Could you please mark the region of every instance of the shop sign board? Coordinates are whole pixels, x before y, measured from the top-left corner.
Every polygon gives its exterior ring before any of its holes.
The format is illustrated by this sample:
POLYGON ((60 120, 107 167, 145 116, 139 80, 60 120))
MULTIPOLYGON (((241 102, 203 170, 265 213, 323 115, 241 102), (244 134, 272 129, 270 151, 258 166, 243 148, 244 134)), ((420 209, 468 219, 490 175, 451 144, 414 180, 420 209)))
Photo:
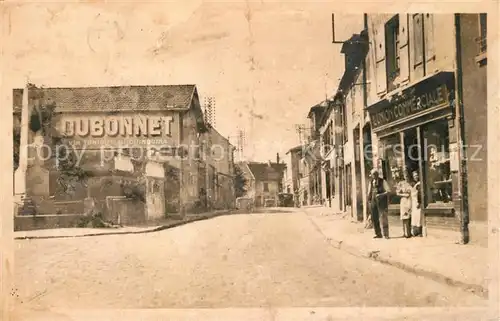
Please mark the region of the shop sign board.
POLYGON ((379 111, 372 114, 371 117, 372 127, 377 128, 389 124, 396 121, 404 119, 420 112, 426 110, 441 106, 446 106, 450 104, 449 99, 449 94, 446 86, 444 84, 430 90, 419 94, 412 93, 397 99, 387 107, 379 111))
POLYGON ((419 115, 423 115, 438 109, 449 107, 451 112, 453 93, 451 81, 453 79, 449 73, 443 73, 448 78, 444 78, 439 75, 432 77, 403 90, 401 94, 391 97, 391 99, 384 100, 374 105, 369 107, 370 121, 374 130, 380 129, 384 127, 403 122, 419 115))

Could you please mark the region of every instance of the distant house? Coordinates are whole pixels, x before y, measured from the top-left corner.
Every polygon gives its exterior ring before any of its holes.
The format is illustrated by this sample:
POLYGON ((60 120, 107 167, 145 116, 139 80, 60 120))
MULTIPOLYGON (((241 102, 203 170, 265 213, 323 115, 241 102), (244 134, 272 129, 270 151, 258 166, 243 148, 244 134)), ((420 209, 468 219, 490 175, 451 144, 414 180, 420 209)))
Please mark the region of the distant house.
POLYGON ((278 194, 283 191, 283 180, 287 166, 285 163, 271 162, 264 163, 254 162, 248 162, 247 165, 251 172, 255 180, 255 189, 254 198, 256 207, 269 206, 277 206, 278 202, 278 194))

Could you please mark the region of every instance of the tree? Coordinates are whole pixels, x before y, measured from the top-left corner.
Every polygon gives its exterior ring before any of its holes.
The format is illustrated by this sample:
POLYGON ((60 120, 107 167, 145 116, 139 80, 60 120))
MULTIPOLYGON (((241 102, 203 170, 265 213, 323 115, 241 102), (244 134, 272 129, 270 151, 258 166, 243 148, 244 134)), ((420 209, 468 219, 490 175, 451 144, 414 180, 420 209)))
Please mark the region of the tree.
POLYGON ((246 188, 247 180, 245 177, 243 172, 239 166, 234 166, 234 178, 235 176, 234 183, 235 195, 236 197, 240 197, 244 196, 247 191, 246 188))

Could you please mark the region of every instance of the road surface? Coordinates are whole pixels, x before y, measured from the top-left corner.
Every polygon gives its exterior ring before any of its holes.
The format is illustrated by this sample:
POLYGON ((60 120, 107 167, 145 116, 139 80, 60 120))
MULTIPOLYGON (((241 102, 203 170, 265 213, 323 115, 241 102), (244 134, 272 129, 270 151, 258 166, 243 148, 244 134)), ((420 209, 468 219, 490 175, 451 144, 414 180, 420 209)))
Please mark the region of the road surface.
POLYGON ((473 294, 366 259, 355 257, 330 246, 309 220, 305 213, 297 211, 290 213, 231 215, 219 217, 149 234, 102 236, 64 239, 16 240, 15 264, 16 282, 16 303, 25 308, 48 308, 52 307, 77 309, 94 308, 194 308, 316 306, 332 307, 363 306, 475 306, 487 304, 485 300, 473 294))

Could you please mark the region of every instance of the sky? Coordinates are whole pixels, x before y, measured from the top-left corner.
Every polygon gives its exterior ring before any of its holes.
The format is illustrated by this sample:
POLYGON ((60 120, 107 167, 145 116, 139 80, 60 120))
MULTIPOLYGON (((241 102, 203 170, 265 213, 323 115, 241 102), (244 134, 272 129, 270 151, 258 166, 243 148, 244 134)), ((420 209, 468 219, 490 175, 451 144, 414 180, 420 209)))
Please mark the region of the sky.
MULTIPOLYGON (((246 135, 244 154, 248 160, 262 161, 275 160, 278 152, 284 157, 287 150, 299 143, 294 124, 306 123, 309 108, 332 95, 342 74, 344 61, 338 44, 332 44, 331 14, 336 6, 331 3, 292 2, 282 3, 260 1, 250 2, 206 2, 194 0, 163 3, 72 4, 66 3, 12 5, 4 21, 4 76, 4 88, 22 88, 28 78, 31 83, 48 87, 196 84, 201 98, 212 95, 216 102, 216 129, 233 140, 239 130, 244 130, 246 135)), ((363 19, 361 14, 336 15, 336 38, 345 40, 354 32, 361 32, 363 19)))

